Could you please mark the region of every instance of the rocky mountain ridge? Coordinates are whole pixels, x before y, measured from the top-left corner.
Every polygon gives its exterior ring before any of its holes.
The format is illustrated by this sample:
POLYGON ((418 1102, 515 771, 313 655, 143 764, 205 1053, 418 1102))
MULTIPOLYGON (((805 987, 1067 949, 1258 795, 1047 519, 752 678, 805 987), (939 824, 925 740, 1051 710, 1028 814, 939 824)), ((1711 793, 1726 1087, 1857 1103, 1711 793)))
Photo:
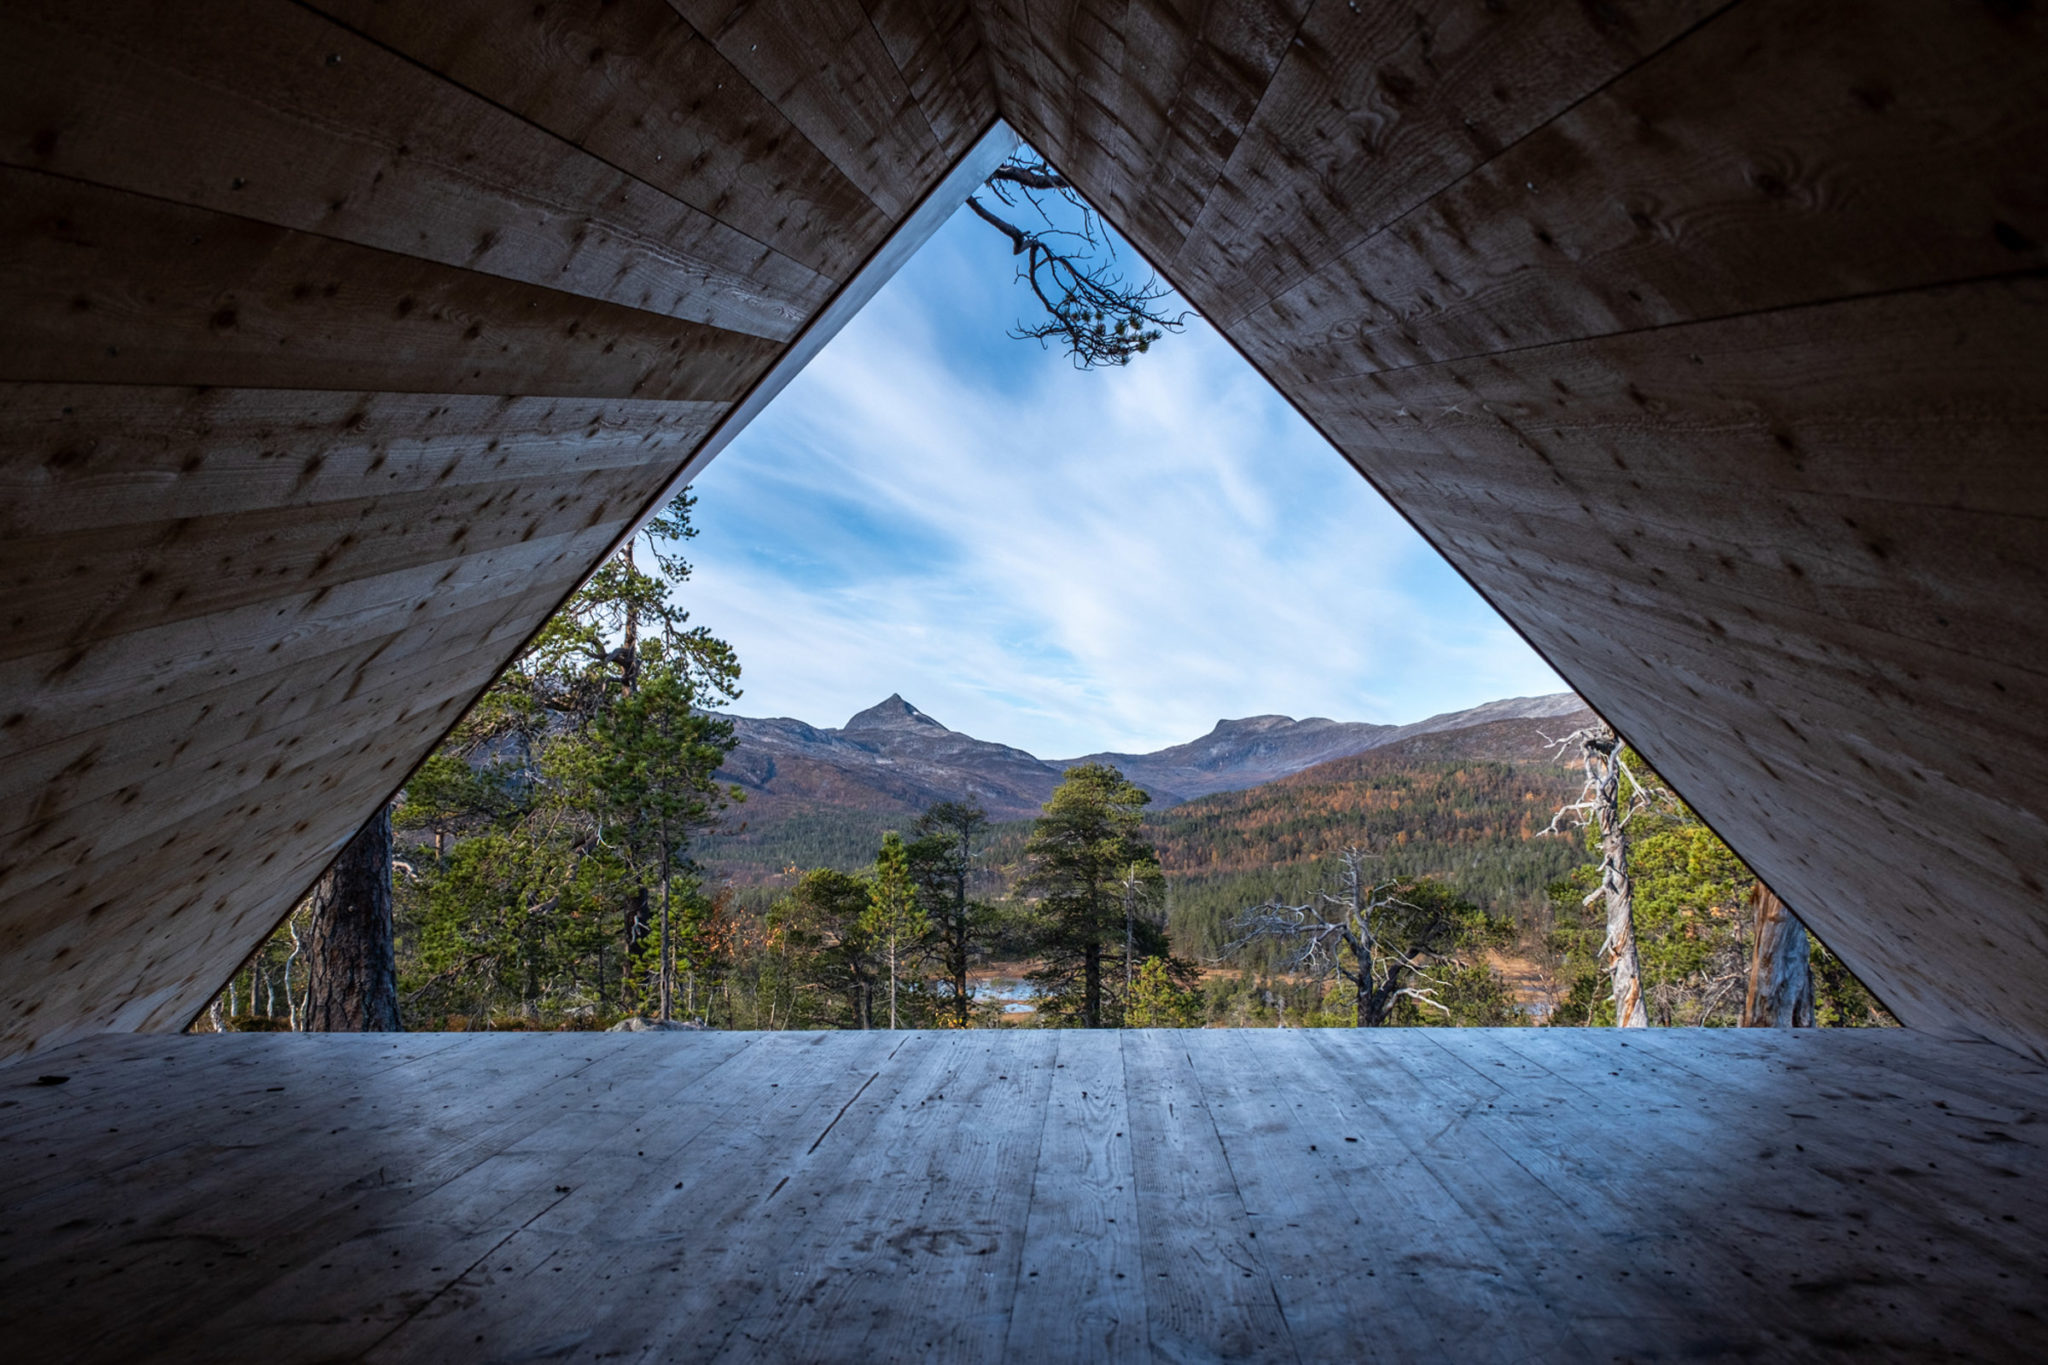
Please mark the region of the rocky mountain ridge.
POLYGON ((1464 731, 1489 751, 1506 743, 1521 757, 1544 725, 1561 730, 1592 715, 1573 693, 1499 700, 1402 726, 1266 715, 1221 721, 1203 738, 1150 753, 1102 753, 1046 762, 1020 749, 954 732, 895 693, 836 728, 820 728, 795 719, 731 717, 739 743, 720 776, 747 791, 746 819, 759 820, 806 808, 851 808, 912 813, 940 800, 971 800, 998 820, 1035 816, 1067 768, 1081 762, 1109 762, 1151 793, 1159 806, 1172 806, 1195 797, 1258 786, 1333 760, 1437 736, 1432 748, 1457 750, 1464 731))

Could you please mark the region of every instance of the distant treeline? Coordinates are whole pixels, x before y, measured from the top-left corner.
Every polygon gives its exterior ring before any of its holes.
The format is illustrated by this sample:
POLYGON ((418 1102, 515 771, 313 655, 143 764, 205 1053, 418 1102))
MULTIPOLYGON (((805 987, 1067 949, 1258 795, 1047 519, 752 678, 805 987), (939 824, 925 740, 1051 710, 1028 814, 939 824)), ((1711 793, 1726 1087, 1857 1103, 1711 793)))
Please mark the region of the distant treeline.
MULTIPOLYGON (((1357 844, 1378 852, 1389 875, 1442 878, 1491 915, 1513 919, 1538 934, 1548 931, 1549 887, 1585 860, 1576 838, 1536 837, 1554 810, 1576 791, 1577 779, 1561 766, 1523 762, 1428 762, 1369 754, 1319 767, 1310 774, 1147 812, 1144 827, 1165 872, 1174 950, 1197 960, 1213 960, 1228 940, 1224 925, 1244 907, 1275 896, 1300 902, 1322 886, 1335 853, 1357 844)), ((907 828, 915 816, 855 809, 813 809, 771 821, 753 821, 741 806, 726 831, 700 836, 695 855, 714 874, 732 878, 748 901, 762 895, 749 884, 784 882, 786 870, 824 867, 852 873, 870 864, 885 830, 907 828)), ((1031 821, 991 824, 982 864, 1002 883, 1015 875, 1031 821)))

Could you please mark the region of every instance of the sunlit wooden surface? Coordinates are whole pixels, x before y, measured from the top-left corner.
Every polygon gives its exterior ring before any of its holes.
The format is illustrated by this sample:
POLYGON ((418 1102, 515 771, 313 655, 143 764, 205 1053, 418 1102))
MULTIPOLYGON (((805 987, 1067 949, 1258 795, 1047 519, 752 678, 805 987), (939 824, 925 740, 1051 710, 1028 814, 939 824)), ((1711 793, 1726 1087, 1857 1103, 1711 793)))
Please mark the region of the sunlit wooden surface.
POLYGON ((0 1316, 13 1360, 570 1360, 1524 1360, 2041 1358, 2048 1349, 2048 1071, 2007 1051, 1904 1034, 1419 1030, 754 1034, 101 1037, 0 1070, 0 1316))

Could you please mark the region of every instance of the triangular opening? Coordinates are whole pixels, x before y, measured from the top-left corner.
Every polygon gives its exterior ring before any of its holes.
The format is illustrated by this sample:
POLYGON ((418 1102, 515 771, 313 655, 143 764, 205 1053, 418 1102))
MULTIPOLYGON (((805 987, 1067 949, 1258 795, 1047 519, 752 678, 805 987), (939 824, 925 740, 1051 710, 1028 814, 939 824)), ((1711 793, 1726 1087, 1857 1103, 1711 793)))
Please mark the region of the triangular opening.
MULTIPOLYGON (((704 820, 671 872, 689 906, 681 1011, 715 1027, 868 1026, 867 1004, 808 1009, 732 987, 761 973, 711 942, 759 956, 817 869, 872 883, 878 848, 949 802, 981 810, 975 896, 994 907, 971 947, 980 1023, 1035 1021, 1046 1000, 1021 983, 1046 971, 1030 908, 1033 823, 1072 767, 1109 766, 1149 796, 1141 843, 1158 853, 1154 948, 1182 971, 1183 1023, 1346 1024, 1366 1018, 1338 951, 1305 954, 1300 936, 1253 933, 1258 905, 1309 906, 1338 885, 1343 850, 1363 848, 1394 895, 1440 899, 1460 921, 1406 947, 1438 961, 1372 1023, 1603 1022, 1598 918, 1582 909, 1599 858, 1557 813, 1582 785, 1552 741, 1600 722, 1517 634, 1223 339, 1156 280, 1140 254, 1082 204, 1016 193, 1004 204, 971 179, 983 198, 946 214, 937 194, 824 317, 712 443, 729 458, 694 462, 693 576, 677 598, 697 626, 733 644, 746 671, 744 697, 701 696, 734 726, 717 778, 745 796, 721 821, 704 820), (1053 271, 1031 280, 998 216, 1061 235, 1144 307, 1119 355, 1120 320, 1081 366, 1045 308, 1053 271)), ((539 858, 544 903, 584 897, 594 921, 640 915, 605 900, 651 894, 645 874, 593 892, 583 852, 524 848, 518 813, 594 719, 583 708, 617 662, 594 657, 590 676, 564 682, 528 671, 513 704, 559 708, 490 732, 460 727, 399 808, 400 843, 433 835, 432 863, 401 896, 403 988, 444 1024, 502 1023, 501 982, 440 982, 429 940, 515 940, 500 863, 539 858), (484 861, 462 845, 482 832, 494 841, 484 861)), ((1652 775, 1641 826, 1652 846, 1640 920, 1658 1023, 1734 1022, 1726 981, 1747 946, 1749 872, 1652 775), (1688 883, 1667 865, 1680 844, 1711 866, 1688 883)), ((559 990, 531 970, 515 1019, 602 1022, 647 1006, 643 916, 613 945, 602 932, 572 935, 559 990)), ((898 972, 903 1020, 943 1023, 961 994, 924 944, 898 972)), ((621 598, 584 604, 574 626, 623 646, 621 598)), ((1837 1022, 1882 1016, 1852 979, 1825 1003, 1837 1022)), ((968 167, 1011 145, 998 128, 968 167)), ((659 623, 638 615, 630 639, 657 639, 659 623)), ((1007 163, 1057 174, 1024 148, 1007 163)), ((567 811, 593 830, 617 815, 567 811)), ((558 838, 560 803, 538 824, 558 838)))

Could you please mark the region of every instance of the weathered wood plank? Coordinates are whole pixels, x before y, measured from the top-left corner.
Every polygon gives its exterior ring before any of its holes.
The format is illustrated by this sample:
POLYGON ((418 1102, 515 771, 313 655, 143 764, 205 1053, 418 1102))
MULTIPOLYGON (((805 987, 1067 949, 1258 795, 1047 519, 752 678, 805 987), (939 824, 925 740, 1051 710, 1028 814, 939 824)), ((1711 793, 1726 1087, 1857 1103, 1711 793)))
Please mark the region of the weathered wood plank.
MULTIPOLYGON (((333 1343, 366 1347, 431 1300, 486 1251, 502 1247, 509 1232, 570 1202, 562 1183, 582 1180, 590 1153, 606 1158, 649 1109, 696 1090, 730 1058, 752 1048, 733 1037, 656 1057, 598 1038, 575 1051, 496 1048, 497 1070, 467 1095, 454 1099, 409 1071, 394 1073, 339 1115, 353 1150, 341 1159, 336 1186, 281 1200, 251 1201, 223 1197, 223 1189, 275 1186, 282 1177, 270 1152, 223 1155, 210 1144, 190 1154, 194 1185, 179 1209, 145 1214, 151 1225, 178 1230, 152 1257, 188 1255, 179 1243, 211 1246, 219 1256, 251 1255, 254 1273, 240 1285, 214 1284, 160 1317, 130 1325, 105 1317, 79 1334, 87 1341, 127 1330, 147 1332, 160 1359, 208 1359, 222 1330, 251 1342, 288 1344, 319 1321, 333 1343), (520 1155, 524 1147, 558 1133, 562 1146, 538 1160, 520 1155)), ((301 1127, 297 1135, 308 1142, 338 1135, 328 1126, 301 1127)))
POLYGON ((2038 845, 2045 793, 2033 757, 2048 741, 2039 593, 1970 593, 1950 573, 1970 563, 1973 581, 2038 582, 2048 557, 2048 482, 2033 457, 2048 421, 2030 376, 2042 283, 2020 278, 1760 314, 1550 347, 1315 386, 1308 410, 1530 634, 1579 687, 1887 1000, 1930 1027, 1998 1017, 2008 1039, 2047 1025, 2028 990, 2004 981, 2001 965, 2040 953, 2038 845), (1946 920, 1949 951, 1987 959, 1936 985, 1924 979, 1924 949, 1896 929, 1946 920), (1953 815, 1938 846, 1925 842, 1931 781, 1953 815), (1892 904, 1892 930, 1877 930, 1866 908, 1892 904), (1946 560, 1936 547, 1968 537, 1946 560))
MULTIPOLYGON (((284 1350, 301 1334, 309 1305, 340 1308, 344 1301, 375 1305, 369 1313, 356 1312, 333 1339, 356 1353, 411 1359, 474 1353, 473 1306, 481 1300, 512 1298, 530 1309, 581 1307, 580 1296, 602 1287, 578 1283, 576 1254, 587 1243, 607 1240, 610 1227, 637 1216, 644 1201, 663 1202, 675 1176, 688 1173, 689 1144, 708 1134, 730 1141, 747 1125, 734 1101, 754 1094, 791 1054, 795 1039, 753 1036, 751 1041, 695 1038, 672 1058, 644 1048, 624 1048, 578 1077, 583 1095, 565 1090, 563 1098, 578 1101, 499 1133, 422 1197, 363 1229, 329 1264, 303 1263, 212 1322, 187 1333, 173 1359, 204 1360, 222 1323, 253 1344, 284 1350), (530 1204, 520 1196, 532 1189, 556 1196, 530 1204), (554 1293, 536 1294, 536 1279, 554 1293)), ((513 1332, 547 1330, 531 1321, 513 1332)))
POLYGON ((676 1357, 1016 1360, 1066 1338, 1076 1303, 1014 1280, 895 1251, 890 1241, 994 1216, 1006 1234, 1050 1226, 1055 1244, 1023 1254, 1121 1266, 1149 1247, 1215 1246, 1211 1201, 1160 1201, 1131 1188, 1116 1163, 1135 1159, 1138 1186, 1176 1178, 1175 1153, 1212 1146, 1233 1190, 1258 1194, 1222 1257, 1175 1252, 1187 1284, 1067 1275, 1071 1290, 1154 1313, 1177 1299, 1237 1303, 1251 1252, 1270 1268, 1264 1334, 1134 1338, 1135 1316, 1091 1356, 1448 1359, 2030 1355, 2044 1339, 2035 1290, 2048 1253, 2040 1142, 1985 1143, 1930 1104, 1957 1091, 1895 1069, 1886 1091, 1863 1088, 1890 1061, 1942 1068, 1968 1089, 2016 1079, 2038 1098, 2038 1068, 1977 1065, 1987 1051, 1913 1036, 1561 1029, 961 1034, 249 1036, 89 1040, 1 1070, 0 1305, 19 1344, 81 1361, 243 1358, 676 1357), (1063 1168, 1043 1155, 1085 1085, 1089 1156, 1063 1168), (1025 1214, 1034 1184, 1094 1169, 1051 1221, 1025 1214), (1164 1126, 1114 1154, 1118 1107, 1164 1126), (1007 1318, 1008 1333, 978 1331, 960 1286, 1007 1318), (2005 1213, 1972 1219, 1965 1206, 1994 1188, 2005 1213), (68 1087, 23 1085, 52 1067, 74 1076, 68 1087))
POLYGON ((431 5, 395 5, 373 0, 309 0, 313 8, 569 141, 659 190, 833 279, 842 281, 888 232, 889 217, 727 59, 661 0, 562 0, 509 13, 489 0, 447 0, 431 5))
POLYGON ((487 1327, 485 1347, 513 1348, 534 1342, 578 1342, 600 1336, 617 1341, 648 1332, 690 1294, 715 1256, 702 1232, 736 1220, 766 1252, 777 1249, 778 1239, 762 1221, 745 1216, 760 1206, 763 1174, 736 1181, 730 1174, 763 1153, 800 1145, 833 1118, 902 1039, 877 1033, 847 1043, 823 1066, 810 1056, 822 1041, 821 1035, 760 1035, 745 1055, 714 1073, 688 1097, 648 1110, 630 1150, 618 1143, 609 1160, 589 1159, 572 1187, 575 1197, 514 1234, 490 1258, 375 1347, 375 1359, 406 1360, 471 1352, 479 1324, 487 1327))
POLYGON ((1275 1295, 1303 1360, 1331 1359, 1363 1346, 1349 1338, 1359 1317, 1387 1324, 1371 1336, 1372 1353, 1390 1358, 1480 1359, 1502 1348, 1529 1358, 1583 1349, 1511 1270, 1485 1233, 1403 1179, 1385 1180, 1364 1166, 1346 1169, 1347 1149, 1360 1146, 1348 1117, 1317 1111, 1311 1099, 1330 1084, 1303 1030, 1279 1030, 1253 1039, 1239 1031, 1201 1030, 1182 1035, 1246 1208, 1259 1253, 1274 1273, 1275 1295))
POLYGON ((950 155, 962 154, 985 129, 996 112, 989 62, 972 7, 935 0, 861 0, 862 7, 941 148, 950 155))
POLYGON ((735 0, 668 0, 680 15, 892 220, 905 218, 922 191, 942 177, 949 159, 858 0, 788 0, 774 7, 745 4, 735 0))
POLYGON ((65 648, 0 664, 0 683, 33 693, 56 681, 80 695, 73 709, 47 700, 7 713, 20 748, 10 747, 9 798, 26 799, 58 772, 68 772, 74 790, 105 794, 124 780, 121 770, 99 771, 117 757, 139 761, 144 772, 185 755, 197 758, 265 733, 266 710, 280 723, 300 722, 370 686, 411 685, 423 665, 482 652, 474 667, 494 668, 490 650, 512 651, 541 615, 576 583, 583 556, 602 546, 617 524, 447 562, 437 574, 406 573, 343 584, 322 598, 313 590, 208 618, 207 626, 224 640, 215 648, 174 627, 135 631, 82 652, 65 648), (238 625, 251 627, 246 637, 230 634, 238 625))
POLYGON ((1029 1064, 1051 1070, 1040 1130, 1038 1160, 1031 1174, 1022 1261, 1008 1337, 999 1353, 1003 1358, 1136 1359, 1144 1353, 1149 1336, 1133 1151, 1122 1050, 1117 1036, 1063 1029, 1055 1049, 1029 1064))
POLYGON ((1191 231, 1164 264, 1202 298, 1209 315, 1227 328, 1313 274, 1689 30, 1728 0, 1667 0, 1624 7, 1574 4, 1561 0, 1510 6, 1463 0, 1415 13, 1400 6, 1323 3, 1311 7, 1191 231))
POLYGON ((228 215, 87 185, 34 171, 0 168, 0 236, 13 245, 0 265, 0 288, 13 303, 12 324, 0 342, 0 380, 205 385, 732 401, 769 366, 777 346, 771 341, 228 215))
POLYGON ((844 1081, 830 1102, 808 1109, 787 1139, 770 1144, 748 1143, 719 1172, 724 1186, 710 1215, 686 1221, 675 1215, 667 1223, 678 1242, 695 1241, 672 1254, 676 1279, 659 1293, 632 1303, 632 1330, 698 1359, 711 1360, 729 1346, 745 1357, 748 1332, 771 1331, 774 1319, 762 1310, 799 1277, 809 1275, 809 1293, 799 1290, 797 1315, 807 1315, 817 1294, 831 1287, 818 1279, 825 1258, 873 1250, 873 1240, 847 1236, 849 1211, 901 1192, 888 1180, 881 1189, 869 1189, 874 1176, 914 1153, 888 1145, 890 1136, 901 1131, 903 1112, 945 1074, 949 1050, 931 1034, 872 1031, 874 1043, 846 1044, 829 1035, 816 1040, 815 1062, 831 1065, 836 1054, 855 1051, 863 1064, 839 1071, 844 1081))
MULTIPOLYGON (((877 1127, 851 1147, 840 1176, 808 1207, 820 1223, 862 1227, 860 1240, 809 1246, 784 1261, 732 1331, 719 1358, 829 1359, 841 1352, 846 1321, 870 1321, 866 1353, 878 1359, 977 1359, 1003 1352, 1019 1273, 1030 1186, 1052 1068, 1026 1069, 1025 1057, 1044 1052, 1041 1044, 1013 1033, 944 1032, 929 1038, 934 1069, 915 1076, 894 1093, 897 1103, 877 1127)), ((791 1174, 788 1197, 806 1176, 791 1174)))
MULTIPOLYGON (((1931 1294, 1902 1310, 1891 1288, 1881 1248, 1909 1243, 1925 1228, 1939 1203, 1896 1202, 1905 1185, 1879 1193, 1867 1178, 1899 1155, 1890 1133, 1861 1133, 1863 1170, 1845 1169, 1800 1148, 1807 1125, 1786 1110, 1818 1110, 1832 1132, 1859 1131, 1872 1115, 1816 1096, 1809 1084, 1732 1091, 1726 1103, 1703 1103, 1701 1086, 1642 1056, 1633 1038, 1608 1051, 1609 1074, 1628 1082, 1605 1095, 1586 1082, 1583 1052, 1567 1071, 1539 1070, 1539 1074, 1574 1084, 1587 1099, 1605 1099, 1597 1122, 1584 1124, 1576 1149, 1583 1152, 1598 1136, 1656 1128, 1663 1143, 1698 1154, 1679 1167, 1660 1162, 1639 1143, 1610 1142, 1572 1188, 1624 1218, 1667 1228, 1716 1197, 1723 1238, 1706 1247, 1687 1242, 1638 1250, 1629 1274, 1718 1294, 1744 1294, 1765 1269, 1761 1248, 1796 1237, 1802 1246, 1799 1261, 1777 1269, 1795 1293, 1757 1312, 1758 1326, 1783 1338, 1822 1341, 1866 1334, 1890 1350, 1927 1350, 1960 1338, 1968 1351, 1996 1350, 1994 1331, 1954 1303, 1970 1276, 1952 1269, 1958 1252, 1977 1240, 1969 1228, 1955 1227, 1940 1237, 1952 1253, 1912 1272, 1931 1294), (1801 1181, 1798 1197, 1788 1196, 1786 1172, 1795 1166, 1821 1178, 1801 1181)), ((1515 1077, 1514 1057, 1459 1037, 1431 1037, 1476 1072, 1491 1069, 1504 1091, 1520 1090, 1533 1080, 1515 1077)), ((2009 1234, 1991 1232, 1965 1256, 1984 1255, 1997 1243, 2024 1262, 2040 1253, 2009 1234)), ((1526 1116, 1509 1107, 1507 1127, 1527 1128, 1526 1116)))
MULTIPOLYGON (((1570 1257, 1559 1255, 1555 1239, 1560 1225, 1595 1231, 1552 1198, 1518 1147, 1506 1149, 1470 1130, 1489 1119, 1484 1100, 1430 1086, 1405 1061, 1424 1041, 1408 1031, 1314 1030, 1301 1033, 1306 1052, 1286 1102, 1330 1142, 1327 1170, 1347 1193, 1354 1216, 1372 1219, 1364 1270, 1370 1281, 1392 1278, 1414 1302, 1422 1327, 1444 1336, 1463 1331, 1459 1302, 1471 1296, 1502 1308, 1493 1344, 1469 1337, 1466 1348, 1520 1359, 1619 1349, 1647 1335, 1661 1339, 1672 1330, 1665 1304, 1616 1292, 1614 1262, 1630 1254, 1625 1245, 1607 1246, 1597 1239, 1570 1257)), ((1521 1103, 1545 1104, 1538 1096, 1517 1096, 1521 1103)))
POLYGON ((2048 265, 2048 197, 2039 186, 2034 148, 2048 138, 2048 95, 2027 63, 2009 60, 2014 42, 2048 45, 2048 34, 2018 35, 2010 18, 1983 4, 1891 0, 1866 6, 1851 25, 1825 0, 1736 6, 1686 40, 1572 108, 1231 329, 1280 383, 1300 383, 1747 312, 1943 283, 2048 265))
POLYGON ((20 1031, 44 1008, 62 1009, 66 1022, 41 1028, 44 1038, 105 1028, 178 1027, 211 996, 251 943, 269 931, 371 808, 449 725, 489 677, 489 664, 470 664, 471 670, 420 694, 358 700, 339 721, 313 732, 314 742, 293 745, 289 734, 258 742, 291 762, 249 753, 217 791, 191 782, 163 782, 150 803, 109 798, 103 812, 73 806, 9 844, 9 857, 19 859, 27 890, 10 896, 10 924, 23 939, 7 957, 6 1004, 20 1031), (120 857, 131 871, 116 895, 96 873, 95 858, 120 857))
POLYGON ((205 0, 173 11, 147 4, 12 7, 0 29, 0 73, 14 96, 0 110, 0 158, 10 163, 718 327, 787 341, 832 291, 833 280, 307 9, 257 0, 205 0))
POLYGON ((276 598, 283 587, 314 593, 365 578, 415 574, 426 580, 441 575, 456 555, 488 553, 575 536, 597 525, 619 525, 639 510, 664 466, 628 465, 542 481, 514 478, 406 492, 375 491, 322 504, 313 515, 303 508, 253 506, 178 519, 143 532, 132 526, 66 528, 8 539, 0 549, 0 581, 35 597, 35 617, 21 623, 0 648, 0 660, 74 648, 137 630, 189 622, 276 598), (125 563, 136 582, 131 591, 109 598, 105 567, 125 563))
POLYGON ((482 480, 547 480, 631 465, 680 464, 726 409, 723 404, 265 389, 159 388, 85 384, 0 384, 0 537, 46 533, 52 526, 135 527, 243 508, 311 508, 367 495, 465 487, 482 480))
POLYGON ((1156 1357, 1305 1360, 1281 1309, 1275 1272, 1264 1256, 1200 1082, 1178 1035, 1170 1031, 1138 1030, 1123 1034, 1126 1100, 1132 1137, 1150 1349, 1156 1357))

